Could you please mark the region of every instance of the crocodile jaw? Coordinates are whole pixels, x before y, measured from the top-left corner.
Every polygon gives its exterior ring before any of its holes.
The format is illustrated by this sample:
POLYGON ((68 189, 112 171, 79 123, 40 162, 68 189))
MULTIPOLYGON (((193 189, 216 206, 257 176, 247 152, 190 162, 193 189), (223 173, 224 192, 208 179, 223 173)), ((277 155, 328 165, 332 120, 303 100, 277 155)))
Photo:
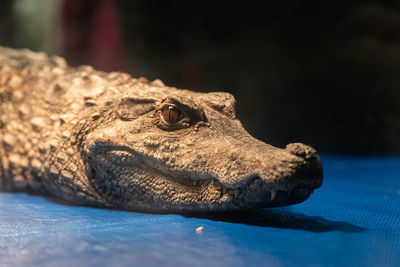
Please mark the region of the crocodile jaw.
POLYGON ((299 203, 307 199, 322 182, 322 168, 319 158, 314 158, 313 165, 307 164, 301 168, 296 165, 298 169, 288 172, 290 176, 276 180, 271 180, 258 174, 242 177, 240 184, 225 184, 216 176, 193 175, 189 177, 183 173, 170 172, 161 166, 156 160, 145 157, 126 147, 103 145, 98 144, 89 152, 88 163, 88 176, 95 189, 113 205, 118 208, 150 212, 213 212, 284 206, 299 203), (305 179, 304 175, 313 177, 305 179), (315 164, 321 166, 316 168, 315 164), (281 181, 291 181, 285 183, 281 181))

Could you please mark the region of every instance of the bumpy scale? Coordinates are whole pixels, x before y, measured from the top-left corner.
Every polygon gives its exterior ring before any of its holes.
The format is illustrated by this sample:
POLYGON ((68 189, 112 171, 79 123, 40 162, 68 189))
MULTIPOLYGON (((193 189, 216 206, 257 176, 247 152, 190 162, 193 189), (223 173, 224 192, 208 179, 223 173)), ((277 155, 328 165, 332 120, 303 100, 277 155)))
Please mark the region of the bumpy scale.
POLYGON ((0 191, 22 191, 49 194, 75 204, 153 212, 189 212, 234 210, 288 205, 304 201, 322 182, 322 166, 316 151, 311 147, 298 143, 290 144, 284 149, 279 149, 255 139, 246 132, 236 117, 233 96, 223 92, 198 93, 166 86, 159 80, 150 82, 143 78, 135 79, 124 73, 104 73, 87 66, 71 68, 59 57, 49 57, 42 53, 0 47, 0 191))

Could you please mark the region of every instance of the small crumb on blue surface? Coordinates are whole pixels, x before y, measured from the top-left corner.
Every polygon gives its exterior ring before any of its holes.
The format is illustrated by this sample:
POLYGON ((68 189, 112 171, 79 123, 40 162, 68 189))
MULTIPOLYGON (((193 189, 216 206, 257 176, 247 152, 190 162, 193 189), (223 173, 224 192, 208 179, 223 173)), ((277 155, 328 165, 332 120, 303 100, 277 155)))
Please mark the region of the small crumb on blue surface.
POLYGON ((205 227, 201 226, 196 228, 196 233, 200 233, 203 232, 204 228, 205 227))

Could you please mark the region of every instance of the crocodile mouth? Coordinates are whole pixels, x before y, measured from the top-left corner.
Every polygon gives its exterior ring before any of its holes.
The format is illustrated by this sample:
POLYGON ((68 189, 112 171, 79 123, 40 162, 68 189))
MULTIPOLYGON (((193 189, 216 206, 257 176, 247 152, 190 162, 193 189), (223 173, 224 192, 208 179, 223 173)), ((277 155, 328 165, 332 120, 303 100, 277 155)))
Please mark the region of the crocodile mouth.
MULTIPOLYGON (((256 175, 249 179, 243 187, 234 189, 227 189, 233 196, 234 194, 236 200, 247 200, 249 207, 254 208, 278 207, 300 203, 308 199, 317 187, 313 185, 299 182, 300 183, 289 184, 285 186, 267 182, 260 176, 256 175)), ((225 186, 221 184, 222 187, 226 188, 225 186)))
POLYGON ((270 191, 271 195, 271 201, 269 205, 269 207, 277 207, 295 204, 301 203, 302 202, 309 198, 310 195, 314 192, 314 188, 304 184, 299 184, 289 189, 291 190, 272 190, 270 191))
MULTIPOLYGON (((188 178, 187 174, 167 171, 164 165, 154 159, 150 159, 125 146, 103 146, 97 147, 90 155, 92 166, 92 183, 97 191, 104 196, 114 203, 121 208, 157 212, 203 212, 228 211, 282 206, 299 203, 307 199, 320 184, 315 182, 293 182, 285 184, 269 182, 258 174, 243 177, 240 186, 232 187, 225 185, 219 181, 218 177, 207 175, 193 175, 188 178), (98 170, 109 170, 108 176, 117 184, 107 189, 104 183, 110 185, 110 181, 104 181, 104 175, 98 170), (141 185, 133 184, 149 178, 156 181, 155 189, 146 184, 141 185), (127 188, 136 188, 137 192, 129 192, 119 186, 127 183, 127 188), (112 191, 118 192, 116 198, 112 191), (125 180, 125 182, 118 182, 118 180, 125 180), (103 184, 97 185, 100 180, 103 184), (138 191, 143 195, 139 197, 138 191), (134 195, 135 200, 130 197, 134 195)), ((283 180, 296 180, 289 177, 283 180)), ((291 176, 296 175, 295 171, 291 176)))

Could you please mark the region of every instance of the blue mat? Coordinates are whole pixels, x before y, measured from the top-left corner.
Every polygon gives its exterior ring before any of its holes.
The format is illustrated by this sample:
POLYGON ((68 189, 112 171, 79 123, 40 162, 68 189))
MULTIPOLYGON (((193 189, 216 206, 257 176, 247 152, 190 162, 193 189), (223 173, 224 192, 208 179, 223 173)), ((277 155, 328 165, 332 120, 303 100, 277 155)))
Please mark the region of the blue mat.
POLYGON ((198 218, 175 215, 158 215, 61 205, 42 197, 23 194, 0 193, 0 266, 185 266, 372 266, 400 266, 400 158, 354 158, 325 156, 323 160, 325 171, 325 184, 306 202, 291 207, 270 209, 220 216, 198 218), (196 234, 195 228, 203 225, 204 231, 196 234))

